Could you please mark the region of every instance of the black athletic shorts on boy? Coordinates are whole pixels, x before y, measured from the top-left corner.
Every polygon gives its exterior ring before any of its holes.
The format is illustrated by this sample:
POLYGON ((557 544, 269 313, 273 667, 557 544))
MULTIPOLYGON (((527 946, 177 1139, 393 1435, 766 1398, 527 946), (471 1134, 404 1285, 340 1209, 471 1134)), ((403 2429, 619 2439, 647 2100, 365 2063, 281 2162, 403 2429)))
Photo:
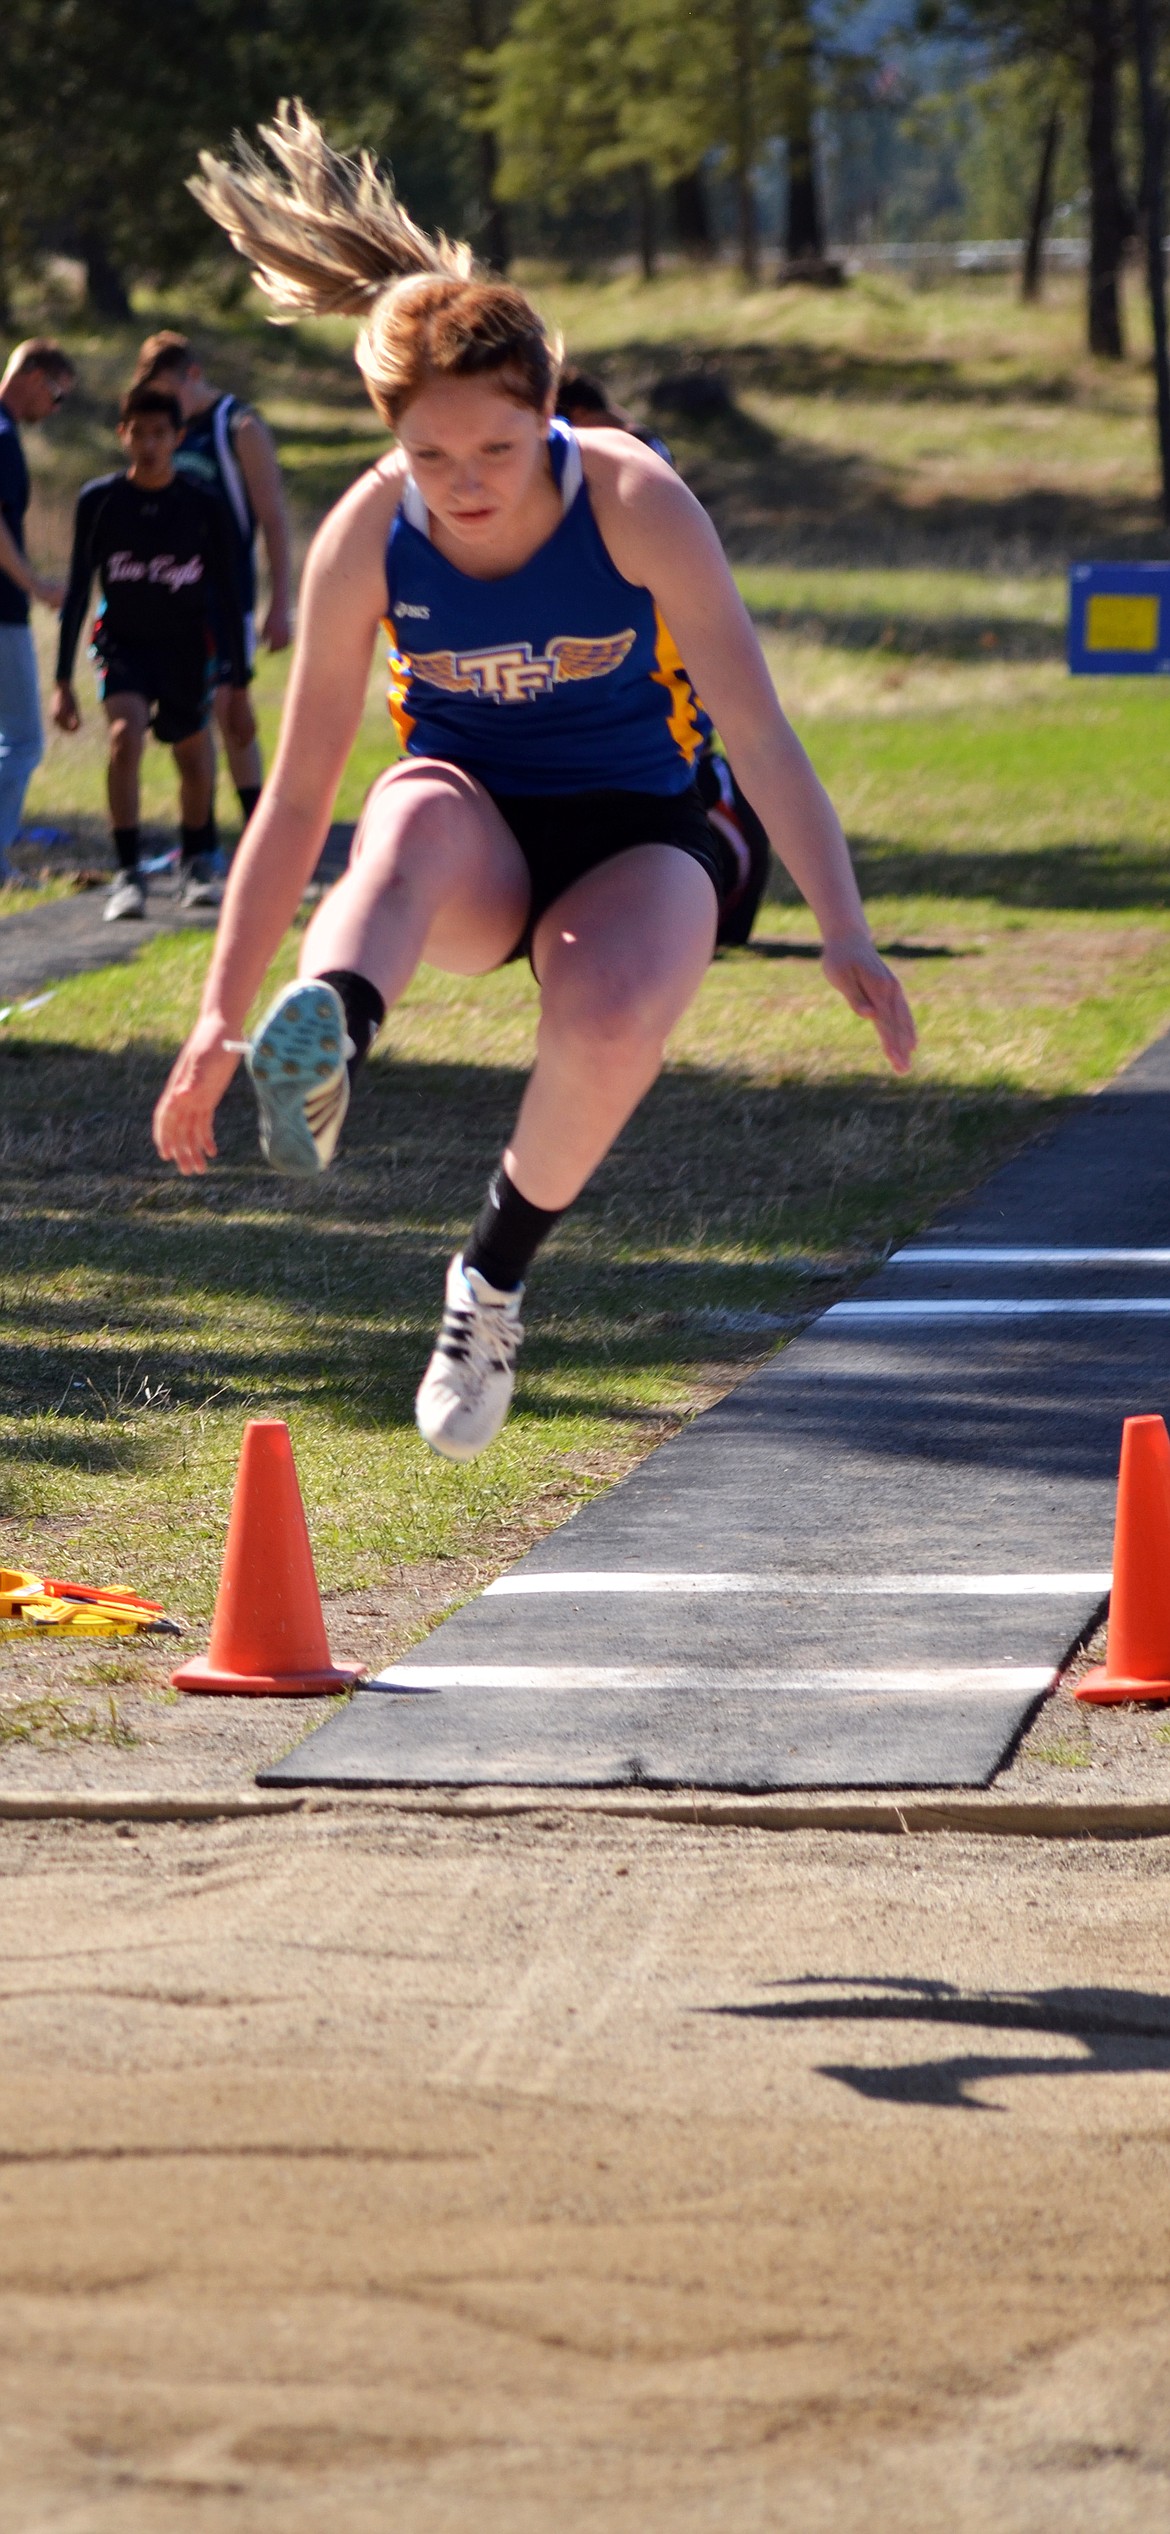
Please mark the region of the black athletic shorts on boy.
POLYGON ((68 684, 95 574, 103 594, 92 638, 92 654, 101 669, 103 696, 124 692, 140 693, 151 706, 157 736, 169 745, 188 737, 204 724, 217 644, 228 640, 233 684, 246 682, 245 634, 225 519, 214 498, 178 477, 151 492, 133 483, 125 473, 95 479, 78 498, 69 582, 61 622, 56 678, 68 684))
POLYGON ((552 904, 590 870, 621 853, 648 842, 673 845, 697 862, 711 880, 720 908, 736 888, 739 876, 731 846, 710 823, 696 789, 692 786, 670 795, 614 790, 545 796, 491 794, 494 802, 517 841, 531 875, 532 901, 527 923, 509 959, 530 955, 534 929, 552 904))
POLYGON ((190 648, 172 645, 149 652, 129 646, 104 645, 98 640, 92 648, 103 703, 110 697, 126 694, 139 695, 149 706, 149 725, 158 741, 172 746, 191 737, 208 724, 212 708, 215 659, 205 638, 190 648))

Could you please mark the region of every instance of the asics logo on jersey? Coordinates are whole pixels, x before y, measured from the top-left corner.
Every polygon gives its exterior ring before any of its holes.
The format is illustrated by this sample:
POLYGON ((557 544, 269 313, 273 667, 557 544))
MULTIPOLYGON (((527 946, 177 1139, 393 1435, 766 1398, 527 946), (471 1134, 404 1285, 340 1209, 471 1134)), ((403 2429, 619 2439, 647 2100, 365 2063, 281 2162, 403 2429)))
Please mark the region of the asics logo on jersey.
POLYGON ((414 619, 430 620, 431 611, 429 605, 400 602, 396 606, 394 611, 397 616, 414 619))
POLYGON ((566 636, 554 638, 541 653, 526 642, 475 651, 440 651, 428 654, 407 653, 405 657, 412 674, 450 694, 470 694, 501 704, 526 702, 551 691, 556 685, 608 676, 624 662, 638 637, 630 627, 617 634, 594 639, 566 636))

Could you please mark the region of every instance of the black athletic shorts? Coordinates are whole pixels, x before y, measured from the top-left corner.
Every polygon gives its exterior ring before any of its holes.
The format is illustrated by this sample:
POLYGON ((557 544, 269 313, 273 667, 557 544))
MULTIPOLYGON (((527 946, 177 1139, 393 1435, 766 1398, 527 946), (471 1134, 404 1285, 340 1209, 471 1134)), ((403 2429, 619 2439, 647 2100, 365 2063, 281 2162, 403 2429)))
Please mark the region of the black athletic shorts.
MULTIPOLYGON (((216 654, 212 675, 214 686, 234 686, 230 639, 224 626, 221 612, 212 596, 209 600, 213 640, 216 654)), ((244 688, 252 682, 255 672, 254 666, 256 645, 255 612, 245 610, 243 616, 245 656, 244 688)))
POLYGON ((212 710, 214 660, 207 646, 147 650, 110 645, 94 646, 101 700, 128 692, 142 697, 150 707, 150 726, 159 742, 170 746, 187 739, 207 725, 212 710))
POLYGON ((720 907, 737 886, 738 874, 731 847, 710 823, 694 785, 673 796, 622 790, 602 790, 557 796, 491 795, 518 844, 528 866, 532 888, 532 901, 526 926, 509 959, 530 955, 534 929, 551 905, 590 870, 622 852, 646 843, 672 844, 695 860, 710 878, 720 907))

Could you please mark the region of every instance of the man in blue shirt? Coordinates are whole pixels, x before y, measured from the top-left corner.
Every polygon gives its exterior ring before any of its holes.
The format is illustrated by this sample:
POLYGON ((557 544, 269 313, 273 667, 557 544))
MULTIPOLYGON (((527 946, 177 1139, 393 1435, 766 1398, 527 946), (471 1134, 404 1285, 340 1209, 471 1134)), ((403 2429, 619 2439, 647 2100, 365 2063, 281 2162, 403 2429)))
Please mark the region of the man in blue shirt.
POLYGON ((44 749, 35 651, 29 621, 30 598, 58 610, 64 595, 63 583, 37 575, 24 552, 24 521, 29 499, 29 478, 18 426, 45 421, 70 391, 75 375, 72 363, 57 343, 37 337, 16 346, 0 380, 0 882, 10 874, 8 851, 19 830, 27 785, 44 749))

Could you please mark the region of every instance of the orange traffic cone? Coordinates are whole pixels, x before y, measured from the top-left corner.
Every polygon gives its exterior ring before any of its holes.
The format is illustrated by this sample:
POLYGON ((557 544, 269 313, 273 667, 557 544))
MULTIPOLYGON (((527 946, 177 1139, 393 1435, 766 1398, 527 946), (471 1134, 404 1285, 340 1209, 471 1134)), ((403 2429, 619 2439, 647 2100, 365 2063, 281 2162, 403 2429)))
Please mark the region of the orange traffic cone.
POLYGON ((344 1688, 360 1673, 361 1665, 334 1666, 330 1655, 288 1428, 282 1421, 264 1419, 246 1424, 208 1655, 185 1664, 171 1676, 176 1688, 190 1691, 297 1696, 344 1688))
POLYGON ((1089 1671, 1075 1686, 1076 1698, 1091 1703, 1170 1700, 1170 1436, 1160 1415, 1128 1417, 1123 1426, 1115 1531, 1113 1579, 1105 1666, 1089 1671))

